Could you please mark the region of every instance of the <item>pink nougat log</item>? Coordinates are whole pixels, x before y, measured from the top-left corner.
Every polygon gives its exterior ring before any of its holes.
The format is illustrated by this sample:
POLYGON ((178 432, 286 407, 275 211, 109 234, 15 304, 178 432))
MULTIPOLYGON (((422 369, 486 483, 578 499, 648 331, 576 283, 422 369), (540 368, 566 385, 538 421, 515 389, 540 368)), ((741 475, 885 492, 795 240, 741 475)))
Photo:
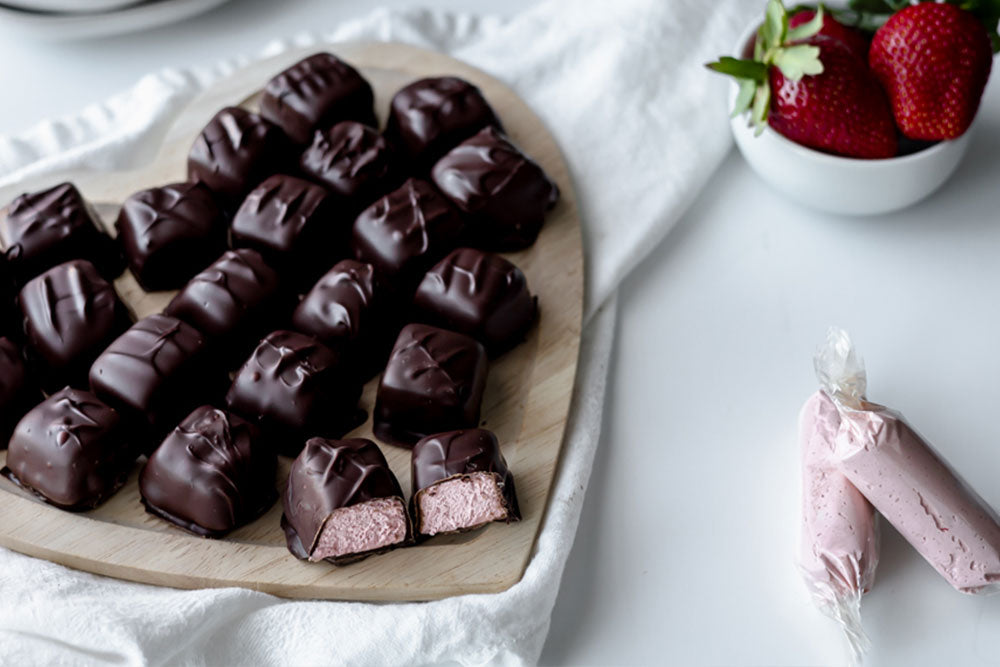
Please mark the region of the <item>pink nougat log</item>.
POLYGON ((936 453, 899 415, 881 406, 863 403, 860 409, 841 409, 841 424, 835 446, 838 467, 878 510, 953 587, 965 593, 979 593, 995 587, 1000 578, 1000 525, 994 512, 936 453))

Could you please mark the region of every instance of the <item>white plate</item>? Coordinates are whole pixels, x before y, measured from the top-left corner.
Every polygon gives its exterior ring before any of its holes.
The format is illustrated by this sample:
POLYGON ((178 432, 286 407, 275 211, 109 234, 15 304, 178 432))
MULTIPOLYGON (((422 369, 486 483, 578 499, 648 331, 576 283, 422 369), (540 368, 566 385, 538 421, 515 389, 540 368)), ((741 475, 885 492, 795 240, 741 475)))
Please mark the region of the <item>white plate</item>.
MULTIPOLYGON (((45 14, 25 11, 0 5, 0 20, 8 29, 15 30, 20 34, 52 41, 95 38, 140 31, 179 21, 202 13, 222 4, 228 0, 155 0, 105 12, 72 14, 45 14)), ((115 0, 95 0, 110 4, 115 0)), ((69 4, 70 0, 62 0, 62 4, 69 4)), ((50 0, 57 4, 61 0, 50 0)))
POLYGON ((36 12, 56 12, 78 14, 84 14, 110 11, 120 9, 130 5, 135 5, 147 0, 4 0, 0 4, 0 8, 12 8, 36 12))

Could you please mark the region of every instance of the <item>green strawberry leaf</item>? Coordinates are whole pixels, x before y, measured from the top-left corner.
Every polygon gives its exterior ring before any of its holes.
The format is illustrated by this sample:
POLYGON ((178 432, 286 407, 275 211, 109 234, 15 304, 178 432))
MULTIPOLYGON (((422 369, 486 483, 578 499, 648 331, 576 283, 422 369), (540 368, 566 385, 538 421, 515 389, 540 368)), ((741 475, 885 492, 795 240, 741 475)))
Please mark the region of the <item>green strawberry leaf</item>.
POLYGON ((781 71, 784 76, 794 81, 799 81, 805 75, 815 75, 823 73, 823 65, 819 58, 820 48, 814 45, 801 44, 779 49, 774 56, 774 63, 781 71))
POLYGON ((781 0, 768 0, 764 21, 761 28, 760 36, 763 42, 763 46, 765 51, 781 46, 784 42, 788 31, 788 17, 781 0))
POLYGON ((767 77, 767 66, 763 63, 750 60, 743 60, 727 56, 723 56, 716 62, 707 63, 706 67, 716 72, 742 79, 751 80, 757 82, 763 82, 767 77))
POLYGON ((751 114, 751 120, 755 127, 755 136, 759 136, 764 130, 770 105, 770 87, 767 81, 757 87, 754 98, 753 107, 751 114))
POLYGON ((757 89, 757 82, 750 79, 741 79, 739 86, 739 92, 735 101, 733 110, 730 117, 734 118, 746 112, 750 107, 757 89))
POLYGON ((824 7, 821 3, 817 8, 814 17, 808 22, 788 30, 787 39, 788 42, 794 42, 807 39, 819 33, 822 28, 824 20, 824 7))

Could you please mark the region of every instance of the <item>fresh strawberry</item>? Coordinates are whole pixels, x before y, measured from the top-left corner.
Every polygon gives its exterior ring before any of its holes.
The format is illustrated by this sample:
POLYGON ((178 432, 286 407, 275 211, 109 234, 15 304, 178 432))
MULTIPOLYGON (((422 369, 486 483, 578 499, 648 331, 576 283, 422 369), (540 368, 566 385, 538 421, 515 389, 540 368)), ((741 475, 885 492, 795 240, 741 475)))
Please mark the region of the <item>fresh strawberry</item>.
POLYGON ((779 0, 769 0, 765 20, 758 33, 754 48, 754 58, 741 60, 725 57, 707 66, 715 71, 736 77, 741 84, 733 113, 734 117, 750 108, 752 121, 761 132, 765 124, 797 143, 826 152, 857 158, 886 158, 896 155, 897 137, 889 105, 884 92, 869 70, 865 61, 838 39, 819 34, 825 22, 825 15, 821 7, 806 24, 790 27, 786 11, 779 0))
MULTIPOLYGON (((857 56, 866 60, 870 42, 863 32, 855 28, 844 25, 835 19, 833 15, 826 13, 822 21, 822 26, 818 34, 832 38, 844 44, 857 56)), ((797 12, 789 17, 789 27, 794 28, 808 23, 814 19, 816 14, 815 10, 806 9, 797 12)))
POLYGON ((897 125, 906 137, 921 140, 943 140, 956 138, 967 130, 975 116, 992 66, 992 51, 989 34, 982 24, 973 14, 953 5, 928 2, 910 6, 895 14, 875 33, 869 53, 870 67, 889 95, 897 125))
POLYGON ((803 77, 797 81, 785 76, 779 67, 772 67, 769 74, 773 97, 768 123, 775 130, 797 143, 828 152, 859 158, 885 158, 894 156, 898 150, 896 130, 885 94, 864 63, 841 41, 818 34, 804 42, 819 47, 823 71, 820 75, 803 77))

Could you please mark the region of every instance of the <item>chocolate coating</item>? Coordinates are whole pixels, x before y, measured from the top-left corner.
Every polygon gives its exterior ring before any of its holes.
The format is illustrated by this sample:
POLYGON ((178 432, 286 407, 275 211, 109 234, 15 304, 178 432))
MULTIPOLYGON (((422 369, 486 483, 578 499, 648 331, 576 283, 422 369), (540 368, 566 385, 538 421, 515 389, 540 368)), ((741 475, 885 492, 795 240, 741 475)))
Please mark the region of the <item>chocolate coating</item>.
POLYGON ((382 367, 394 336, 392 329, 372 265, 352 260, 343 260, 332 267, 314 286, 295 310, 291 323, 295 330, 315 337, 325 344, 341 351, 364 376, 376 372, 372 366, 382 367))
POLYGON ((280 451, 298 453, 307 437, 315 435, 338 437, 363 421, 356 406, 361 392, 361 382, 357 377, 344 372, 344 361, 335 352, 312 337, 289 331, 275 331, 262 340, 251 356, 238 372, 226 397, 228 408, 261 427, 267 437, 275 441, 280 451))
POLYGON ((0 336, 6 336, 12 338, 20 339, 22 331, 20 312, 17 306, 16 299, 18 291, 12 275, 8 261, 5 255, 0 252, 0 336))
POLYGON ((490 250, 515 250, 527 247, 534 243, 542 226, 547 211, 554 207, 559 197, 559 190, 540 167, 517 148, 503 135, 494 128, 486 128, 448 152, 432 169, 432 179, 440 191, 467 216, 468 237, 473 245, 490 250))
POLYGON ((325 131, 316 131, 311 146, 302 153, 299 164, 302 173, 324 187, 337 197, 339 212, 344 217, 351 219, 362 209, 397 186, 400 180, 396 164, 396 156, 384 137, 371 127, 356 122, 346 121, 337 124, 325 131))
POLYGON ((408 297, 427 269, 453 249, 457 244, 463 232, 463 223, 456 210, 427 182, 410 178, 401 187, 372 204, 357 217, 353 227, 352 248, 356 259, 372 264, 385 283, 408 297))
POLYGON ((110 345, 95 361, 90 372, 90 385, 95 394, 136 421, 151 427, 157 432, 170 428, 194 407, 204 402, 213 387, 212 367, 202 355, 205 344, 202 334, 181 320, 165 315, 151 315, 136 323, 110 345))
POLYGON ((415 527, 419 531, 421 523, 417 498, 425 490, 439 483, 453 478, 480 472, 492 473, 500 489, 508 515, 507 522, 520 520, 521 516, 516 494, 513 477, 501 452, 497 438, 492 432, 484 429, 468 429, 436 434, 423 438, 412 449, 411 472, 414 492, 411 501, 415 527))
POLYGON ((5 220, 0 218, 0 239, 17 281, 21 283, 56 265, 75 259, 89 259, 106 279, 113 279, 121 273, 123 266, 114 241, 103 232, 96 216, 73 184, 63 183, 47 190, 21 195, 10 203, 5 220))
POLYGON ((119 239, 133 275, 146 291, 176 289, 207 265, 225 249, 227 224, 224 214, 215 201, 211 190, 201 182, 186 182, 149 189, 135 193, 124 202, 116 224, 119 239))
POLYGON ((15 426, 30 409, 44 398, 41 392, 29 376, 24 361, 16 344, 6 337, 0 337, 0 449, 6 448, 15 426))
POLYGON ((55 267, 29 281, 21 291, 19 301, 23 318, 26 344, 29 357, 40 372, 40 383, 49 393, 67 385, 86 388, 90 366, 100 353, 132 324, 131 317, 112 286, 102 278, 92 264, 85 260, 74 260, 55 267))
POLYGON ((226 107, 218 112, 205 127, 192 146, 188 159, 188 179, 201 181, 213 191, 226 206, 235 206, 246 194, 267 177, 282 170, 282 166, 287 162, 290 151, 287 138, 279 128, 257 115, 237 107, 226 107))
POLYGON ((492 355, 499 354, 520 342, 536 318, 536 300, 530 294, 525 276, 519 268, 499 255, 468 248, 458 248, 427 272, 416 292, 414 303, 419 318, 432 324, 472 336, 481 342, 492 355))
POLYGON ((278 273, 268 265, 259 253, 251 249, 239 249, 226 252, 206 269, 194 277, 173 299, 164 310, 165 314, 185 321, 203 334, 215 350, 221 350, 228 359, 237 358, 241 360, 279 316, 281 309, 278 273))
POLYGON ((216 538, 252 521, 269 509, 278 496, 275 487, 277 458, 273 449, 261 440, 258 428, 236 416, 206 405, 197 408, 174 429, 150 457, 139 477, 139 489, 147 511, 198 535, 216 538))
POLYGON ((400 332, 379 385, 374 415, 374 432, 379 439, 390 443, 408 446, 429 434, 461 428, 471 428, 478 425, 488 369, 484 348, 475 340, 465 335, 421 324, 409 324, 400 332))
POLYGON ((130 443, 120 415, 89 392, 66 388, 54 394, 30 411, 19 423, 11 439, 3 474, 19 485, 32 491, 51 504, 72 511, 83 511, 97 506, 123 485, 137 454, 134 446, 130 443))
POLYGON ((296 144, 308 144, 316 130, 327 128, 339 122, 349 120, 377 126, 374 110, 374 96, 370 84, 352 67, 332 54, 317 53, 302 60, 271 79, 265 87, 260 106, 262 116, 281 128, 296 144))
MULTIPOLYGON (((377 499, 395 497, 404 500, 401 488, 378 445, 366 439, 329 440, 321 438, 311 438, 291 466, 283 502, 282 526, 285 531, 289 551, 299 559, 307 559, 314 549, 327 519, 334 510, 377 499)), ((358 558, 354 555, 329 560, 336 564, 342 564, 358 558)), ((408 525, 406 543, 410 541, 412 528, 408 525)))
POLYGON ((332 198, 322 187, 294 177, 283 175, 274 175, 263 182, 249 194, 235 215, 232 225, 232 239, 234 247, 248 247, 258 250, 269 263, 276 267, 293 269, 304 280, 312 281, 318 273, 330 265, 330 258, 346 255, 347 224, 338 222, 332 198))
POLYGON ((385 134, 404 150, 420 171, 426 171, 449 150, 485 127, 490 126, 503 130, 498 118, 477 87, 460 78, 447 76, 421 79, 401 89, 392 100, 385 134))

